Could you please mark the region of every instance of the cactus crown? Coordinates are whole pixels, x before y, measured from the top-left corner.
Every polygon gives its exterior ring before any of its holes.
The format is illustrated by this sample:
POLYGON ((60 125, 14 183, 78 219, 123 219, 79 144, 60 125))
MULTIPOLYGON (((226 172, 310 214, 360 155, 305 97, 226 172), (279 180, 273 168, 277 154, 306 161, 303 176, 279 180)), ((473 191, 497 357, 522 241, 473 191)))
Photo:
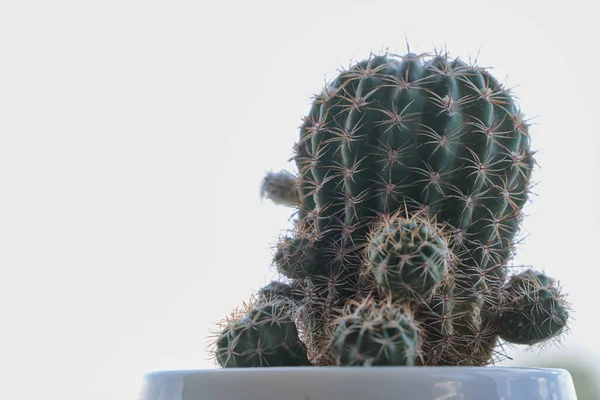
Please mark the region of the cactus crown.
POLYGON ((318 94, 301 126, 294 157, 299 174, 269 173, 260 187, 264 196, 278 203, 298 208, 294 229, 275 246, 274 265, 285 281, 274 281, 259 292, 254 305, 218 331, 214 354, 220 366, 363 365, 486 365, 495 360, 498 341, 532 345, 558 337, 567 325, 569 305, 553 280, 531 269, 509 275, 508 267, 530 187, 530 178, 534 163, 526 121, 510 92, 484 69, 444 55, 408 55, 401 57, 386 55, 371 57, 342 72, 318 94))

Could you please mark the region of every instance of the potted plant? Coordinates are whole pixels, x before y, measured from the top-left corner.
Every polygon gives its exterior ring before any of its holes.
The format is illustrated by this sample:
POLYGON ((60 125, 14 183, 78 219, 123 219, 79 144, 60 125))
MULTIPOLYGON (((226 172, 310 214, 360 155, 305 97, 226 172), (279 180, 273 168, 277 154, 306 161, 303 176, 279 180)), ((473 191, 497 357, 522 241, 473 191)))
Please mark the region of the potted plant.
POLYGON ((262 194, 276 203, 295 208, 294 228, 277 242, 272 262, 283 278, 262 288, 244 307, 225 320, 217 331, 212 352, 222 370, 161 372, 147 375, 142 392, 142 400, 291 399, 400 399, 575 400, 570 374, 562 370, 487 367, 503 356, 501 344, 543 345, 556 339, 567 327, 569 306, 555 281, 541 272, 522 267, 509 268, 534 165, 527 122, 509 90, 484 69, 438 53, 431 55, 375 55, 343 71, 318 94, 301 126, 294 158, 298 172, 270 172, 262 183, 262 194))

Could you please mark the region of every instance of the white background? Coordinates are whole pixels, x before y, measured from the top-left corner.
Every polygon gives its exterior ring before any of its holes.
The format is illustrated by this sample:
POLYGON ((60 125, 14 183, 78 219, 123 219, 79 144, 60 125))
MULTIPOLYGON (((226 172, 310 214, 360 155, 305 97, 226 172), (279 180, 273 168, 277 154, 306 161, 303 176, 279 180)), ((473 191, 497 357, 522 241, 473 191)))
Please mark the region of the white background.
MULTIPOLYGON (((274 275, 270 265, 270 247, 287 222, 290 211, 259 200, 258 185, 267 170, 285 168, 312 95, 340 68, 385 49, 404 54, 407 38, 413 52, 428 52, 446 45, 452 56, 479 56, 479 66, 493 66, 493 74, 514 88, 524 112, 537 124, 532 127, 533 146, 539 150, 536 193, 524 224, 528 236, 515 262, 534 265, 559 279, 576 311, 571 333, 564 341, 564 347, 547 351, 567 353, 582 352, 594 358, 600 350, 598 331, 600 193, 598 107, 600 94, 597 14, 586 1, 367 1, 211 1, 47 1, 7 0, 0 7, 0 399, 134 399, 143 374, 152 370, 214 368, 205 350, 210 328, 274 275)), ((539 355, 512 350, 516 365, 539 355)))

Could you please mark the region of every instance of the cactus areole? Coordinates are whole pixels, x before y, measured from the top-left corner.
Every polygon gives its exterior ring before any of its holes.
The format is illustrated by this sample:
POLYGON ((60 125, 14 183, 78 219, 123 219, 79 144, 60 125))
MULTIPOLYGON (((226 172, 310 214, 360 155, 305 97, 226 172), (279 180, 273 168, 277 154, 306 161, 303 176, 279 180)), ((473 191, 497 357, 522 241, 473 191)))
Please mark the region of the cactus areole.
POLYGON ((534 164, 527 122, 509 90, 484 69, 444 55, 410 55, 401 56, 373 56, 343 71, 315 97, 308 115, 303 119, 294 157, 298 173, 269 173, 262 182, 262 194, 276 203, 296 208, 294 228, 281 238, 274 251, 273 264, 282 277, 261 289, 252 300, 220 325, 213 348, 215 358, 221 367, 349 366, 391 365, 458 366, 485 366, 499 359, 501 342, 534 345, 557 339, 567 326, 569 306, 555 281, 538 271, 508 265, 514 254, 515 242, 530 189, 530 178, 534 164))

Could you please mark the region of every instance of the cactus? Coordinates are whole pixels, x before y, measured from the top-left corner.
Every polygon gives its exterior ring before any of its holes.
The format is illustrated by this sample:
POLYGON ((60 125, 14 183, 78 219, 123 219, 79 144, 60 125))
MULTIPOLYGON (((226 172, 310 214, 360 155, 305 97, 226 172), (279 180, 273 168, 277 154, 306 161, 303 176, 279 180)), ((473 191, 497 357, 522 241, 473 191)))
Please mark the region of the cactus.
POLYGON ((500 306, 498 333, 501 338, 513 343, 522 344, 533 344, 546 338, 556 336, 563 327, 568 315, 563 296, 554 284, 553 280, 541 273, 531 270, 527 270, 512 277, 503 289, 500 306))
POLYGON ((309 365, 305 346, 299 339, 295 322, 290 318, 289 305, 284 301, 270 301, 249 308, 246 314, 228 321, 217 341, 218 350, 216 356, 218 361, 223 367, 284 366, 296 366, 309 365))
POLYGON ((400 305, 395 305, 390 302, 385 303, 375 302, 372 298, 368 298, 362 303, 348 303, 355 310, 346 312, 342 317, 335 321, 337 325, 332 337, 332 352, 337 364, 350 366, 355 365, 414 365, 419 351, 418 342, 419 331, 411 315, 400 305))
POLYGON ((371 236, 368 240, 366 252, 368 259, 367 268, 370 268, 378 286, 392 298, 408 300, 421 300, 428 297, 445 278, 448 268, 449 258, 451 254, 448 250, 448 242, 436 226, 426 219, 415 216, 409 219, 400 218, 396 216, 382 221, 374 225, 371 236))
MULTIPOLYGON (((295 146, 296 175, 284 171, 267 174, 260 189, 265 198, 298 209, 293 229, 277 243, 273 264, 288 283, 272 283, 260 291, 257 307, 268 308, 287 300, 285 323, 264 326, 263 336, 289 343, 297 340, 289 326, 293 321, 312 365, 486 365, 493 362, 499 340, 531 345, 557 338, 566 328, 570 306, 553 280, 532 269, 509 278, 509 266, 522 217, 522 209, 528 197, 534 160, 526 121, 509 90, 492 77, 487 70, 441 54, 417 55, 410 53, 402 57, 386 55, 373 56, 345 70, 318 94, 300 128, 300 137, 295 146)), ((220 366, 298 365, 303 356, 284 353, 278 361, 246 357, 244 362, 225 363, 220 355, 256 348, 257 336, 240 336, 237 324, 229 325, 219 334, 215 350, 220 366), (232 336, 240 338, 234 346, 232 336)))

